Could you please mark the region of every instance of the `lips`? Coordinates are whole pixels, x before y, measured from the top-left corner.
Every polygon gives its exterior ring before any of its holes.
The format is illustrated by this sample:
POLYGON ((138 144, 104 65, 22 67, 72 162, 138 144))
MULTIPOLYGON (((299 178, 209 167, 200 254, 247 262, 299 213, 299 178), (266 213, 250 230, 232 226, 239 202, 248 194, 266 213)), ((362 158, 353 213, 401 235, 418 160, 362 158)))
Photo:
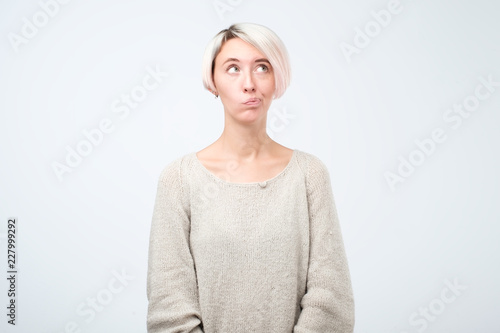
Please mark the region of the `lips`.
POLYGON ((256 98, 252 98, 247 100, 242 104, 249 105, 258 105, 260 103, 260 99, 256 98))

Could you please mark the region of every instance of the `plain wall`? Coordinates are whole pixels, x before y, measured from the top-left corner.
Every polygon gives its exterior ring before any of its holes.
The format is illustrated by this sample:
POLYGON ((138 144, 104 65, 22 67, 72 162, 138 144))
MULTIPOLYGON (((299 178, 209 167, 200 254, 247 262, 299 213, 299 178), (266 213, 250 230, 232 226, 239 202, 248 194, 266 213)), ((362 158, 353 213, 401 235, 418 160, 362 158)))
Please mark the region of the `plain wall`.
MULTIPOLYGON (((499 4, 493 1, 266 1, 258 0, 158 1, 70 1, 64 4, 50 0, 0 3, 0 227, 1 270, 7 275, 7 219, 17 216, 17 326, 7 324, 7 307, 2 307, 1 332, 146 332, 146 281, 149 232, 158 178, 162 169, 176 157, 202 149, 217 139, 223 128, 223 106, 201 84, 201 59, 206 44, 217 32, 235 22, 257 22, 273 29, 286 44, 292 63, 292 84, 283 97, 273 102, 267 120, 274 119, 269 134, 281 144, 315 154, 328 165, 348 258, 356 300, 356 333, 471 332, 500 332, 500 268, 500 194, 499 159, 500 91, 499 4), (148 79, 149 91, 143 87, 143 79, 156 71, 156 81, 148 79), (124 95, 135 94, 136 102, 127 107, 124 95), (87 156, 70 156, 79 149, 87 156), (94 144, 84 135, 92 132, 94 144)), ((7 304, 8 280, 0 279, 0 304, 7 304)))

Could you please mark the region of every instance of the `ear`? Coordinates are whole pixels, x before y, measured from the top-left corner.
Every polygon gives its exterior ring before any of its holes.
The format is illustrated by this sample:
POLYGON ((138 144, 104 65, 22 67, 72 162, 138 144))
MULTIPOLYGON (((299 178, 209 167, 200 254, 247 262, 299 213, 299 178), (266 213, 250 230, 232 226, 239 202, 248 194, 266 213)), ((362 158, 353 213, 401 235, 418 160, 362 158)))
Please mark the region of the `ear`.
POLYGON ((218 94, 217 91, 212 90, 208 89, 207 90, 211 92, 214 96, 215 94, 215 98, 218 98, 218 94))
POLYGON ((212 78, 212 83, 214 88, 216 89, 210 92, 213 93, 216 97, 216 98, 218 97, 217 88, 215 83, 213 79, 212 78))

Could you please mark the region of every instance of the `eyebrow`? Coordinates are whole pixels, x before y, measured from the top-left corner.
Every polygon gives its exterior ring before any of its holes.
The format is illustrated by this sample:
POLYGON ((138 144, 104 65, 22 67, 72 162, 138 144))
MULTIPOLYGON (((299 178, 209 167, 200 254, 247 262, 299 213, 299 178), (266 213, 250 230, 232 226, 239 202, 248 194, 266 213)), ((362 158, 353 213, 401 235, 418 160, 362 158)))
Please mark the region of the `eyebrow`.
MULTIPOLYGON (((270 63, 268 59, 264 58, 260 58, 255 60, 255 63, 264 62, 269 64, 270 66, 270 63)), ((222 65, 223 65, 228 62, 234 61, 235 62, 239 62, 239 59, 235 58, 229 58, 225 61, 224 61, 222 65)))

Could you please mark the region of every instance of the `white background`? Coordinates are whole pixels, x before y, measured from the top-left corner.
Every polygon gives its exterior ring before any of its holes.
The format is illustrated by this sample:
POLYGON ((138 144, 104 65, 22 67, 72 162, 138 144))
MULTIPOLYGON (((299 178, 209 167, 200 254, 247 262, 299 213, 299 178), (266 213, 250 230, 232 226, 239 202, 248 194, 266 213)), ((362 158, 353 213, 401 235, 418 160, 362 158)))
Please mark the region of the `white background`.
POLYGON ((293 69, 292 85, 282 98, 274 102, 268 114, 281 126, 269 134, 281 144, 317 155, 329 168, 351 272, 356 304, 356 329, 357 333, 470 332, 500 332, 500 291, 500 209, 499 144, 500 71, 499 4, 494 1, 429 1, 403 0, 395 5, 386 0, 374 1, 162 1, 74 0, 66 4, 52 5, 53 18, 44 13, 39 1, 2 1, 0 5, 0 175, 0 239, 2 272, 7 272, 6 240, 7 218, 18 217, 18 290, 16 327, 7 324, 7 280, 0 279, 1 332, 145 332, 147 253, 151 218, 159 173, 167 163, 182 155, 205 148, 219 136, 223 127, 222 106, 201 84, 201 58, 206 44, 217 32, 235 22, 258 22, 274 30, 288 47, 293 69), (52 164, 66 164, 67 147, 74 149, 86 139, 82 132, 96 129, 104 118, 114 125, 81 161, 58 179, 52 164), (141 85, 150 68, 169 74, 125 118, 113 111, 112 104, 141 85), (489 77, 497 86, 477 88, 483 98, 459 125, 443 118, 455 104, 474 103, 476 88, 489 77), (397 174, 402 158, 420 164, 391 187, 386 173, 397 174), (446 139, 424 154, 414 141, 426 141, 439 127, 446 139), (384 26, 376 22, 374 14, 391 7, 394 11, 384 26), (341 50, 348 44, 359 49, 349 56, 341 50), (27 39, 28 21, 39 26, 27 39), (370 35, 363 46, 359 31, 366 29, 370 35), (91 309, 92 298, 104 302, 91 309), (125 281, 116 280, 116 275, 125 274, 125 281), (447 283, 460 285, 452 291, 447 283))

